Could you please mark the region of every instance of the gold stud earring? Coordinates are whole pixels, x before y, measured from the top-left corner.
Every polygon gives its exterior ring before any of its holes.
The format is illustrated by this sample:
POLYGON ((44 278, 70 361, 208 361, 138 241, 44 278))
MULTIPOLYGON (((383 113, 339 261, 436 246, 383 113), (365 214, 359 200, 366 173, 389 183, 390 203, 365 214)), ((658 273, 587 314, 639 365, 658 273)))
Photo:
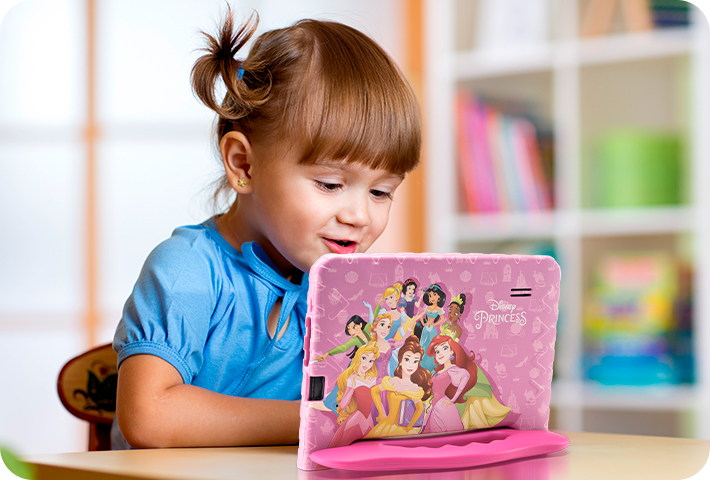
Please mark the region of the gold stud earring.
POLYGON ((242 178, 240 178, 237 183, 238 183, 238 186, 243 187, 246 185, 247 181, 246 179, 242 178))

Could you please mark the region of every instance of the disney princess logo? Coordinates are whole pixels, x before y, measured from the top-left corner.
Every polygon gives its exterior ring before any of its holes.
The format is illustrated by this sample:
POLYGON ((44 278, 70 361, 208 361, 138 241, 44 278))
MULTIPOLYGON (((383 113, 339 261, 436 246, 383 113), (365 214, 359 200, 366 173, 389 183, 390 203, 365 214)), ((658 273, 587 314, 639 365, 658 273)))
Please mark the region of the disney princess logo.
POLYGON ((523 327, 527 321, 525 311, 515 312, 517 306, 510 303, 504 300, 498 301, 494 299, 489 299, 489 306, 492 312, 497 312, 502 311, 508 313, 489 313, 488 311, 482 310, 477 311, 474 316, 474 320, 477 322, 476 329, 480 329, 484 323, 491 323, 495 325, 499 325, 502 323, 516 323, 523 327))

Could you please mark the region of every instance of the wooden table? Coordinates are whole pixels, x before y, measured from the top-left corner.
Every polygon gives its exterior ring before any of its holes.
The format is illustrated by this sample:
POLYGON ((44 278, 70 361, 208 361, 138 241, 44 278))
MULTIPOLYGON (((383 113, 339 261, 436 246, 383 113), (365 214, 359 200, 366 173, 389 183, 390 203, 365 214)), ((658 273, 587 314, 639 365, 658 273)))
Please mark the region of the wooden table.
POLYGON ((24 460, 37 466, 37 479, 75 480, 94 479, 182 479, 187 480, 280 479, 316 480, 362 478, 397 479, 466 479, 546 480, 551 479, 645 479, 685 479, 694 475, 705 465, 710 454, 710 441, 659 437, 618 435, 576 432, 567 434, 571 445, 564 451, 542 456, 467 470, 451 470, 425 473, 407 472, 402 474, 349 472, 330 470, 311 472, 299 471, 296 466, 297 447, 262 447, 143 450, 54 454, 25 456, 24 460))

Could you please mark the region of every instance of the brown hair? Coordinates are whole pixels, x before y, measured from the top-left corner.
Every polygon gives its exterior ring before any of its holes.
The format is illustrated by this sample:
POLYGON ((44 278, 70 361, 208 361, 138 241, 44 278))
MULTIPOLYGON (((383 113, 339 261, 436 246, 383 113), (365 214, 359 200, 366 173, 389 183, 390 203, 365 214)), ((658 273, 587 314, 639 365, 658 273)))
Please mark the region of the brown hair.
MULTIPOLYGON (((462 347, 451 337, 444 335, 439 335, 433 338, 427 350, 427 354, 432 357, 435 357, 435 347, 447 341, 454 356, 453 364, 468 371, 470 376, 463 390, 461 395, 457 398, 456 403, 463 403, 465 400, 463 395, 476 385, 477 380, 478 368, 474 361, 474 356, 472 351, 470 356, 466 354, 462 347)), ((445 393, 451 400, 459 388, 451 384, 445 389, 445 393)), ((443 369, 443 365, 439 365, 435 368, 435 372, 439 372, 443 369)))
MULTIPOLYGON (((237 60, 235 56, 253 36, 258 24, 258 16, 254 15, 236 30, 230 8, 216 36, 203 32, 207 40, 206 53, 197 60, 192 69, 191 80, 194 93, 204 104, 217 113, 216 138, 217 146, 226 133, 236 130, 242 132, 253 144, 278 146, 273 154, 295 151, 301 163, 315 163, 322 160, 341 160, 361 163, 374 169, 384 169, 401 176, 417 167, 420 155, 421 133, 418 102, 404 76, 389 56, 371 38, 348 26, 331 21, 302 20, 289 27, 270 31, 258 36, 245 60, 237 60), (215 96, 220 79, 227 91, 220 103, 215 96)), ((224 177, 220 182, 215 197, 228 190, 228 183, 224 177)))
MULTIPOLYGON (((415 354, 420 354, 420 358, 423 358, 424 351, 419 342, 418 338, 414 336, 408 336, 399 351, 398 358, 398 365, 393 375, 402 379, 402 369, 401 365, 405 352, 411 352, 415 354)), ((432 376, 430 371, 422 367, 420 363, 416 371, 411 376, 411 381, 421 387, 424 391, 424 396, 422 397, 422 401, 426 401, 432 394, 432 376)))

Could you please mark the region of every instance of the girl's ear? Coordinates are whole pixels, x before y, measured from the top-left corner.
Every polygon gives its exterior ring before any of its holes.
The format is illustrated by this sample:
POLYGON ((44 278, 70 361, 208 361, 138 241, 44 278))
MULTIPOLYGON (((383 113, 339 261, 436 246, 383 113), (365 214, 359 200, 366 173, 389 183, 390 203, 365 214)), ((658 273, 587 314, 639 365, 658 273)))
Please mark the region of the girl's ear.
POLYGON ((243 133, 236 131, 231 131, 223 136, 220 143, 220 149, 227 178, 233 189, 239 194, 247 194, 252 192, 251 174, 253 165, 253 157, 252 148, 249 141, 243 133))

